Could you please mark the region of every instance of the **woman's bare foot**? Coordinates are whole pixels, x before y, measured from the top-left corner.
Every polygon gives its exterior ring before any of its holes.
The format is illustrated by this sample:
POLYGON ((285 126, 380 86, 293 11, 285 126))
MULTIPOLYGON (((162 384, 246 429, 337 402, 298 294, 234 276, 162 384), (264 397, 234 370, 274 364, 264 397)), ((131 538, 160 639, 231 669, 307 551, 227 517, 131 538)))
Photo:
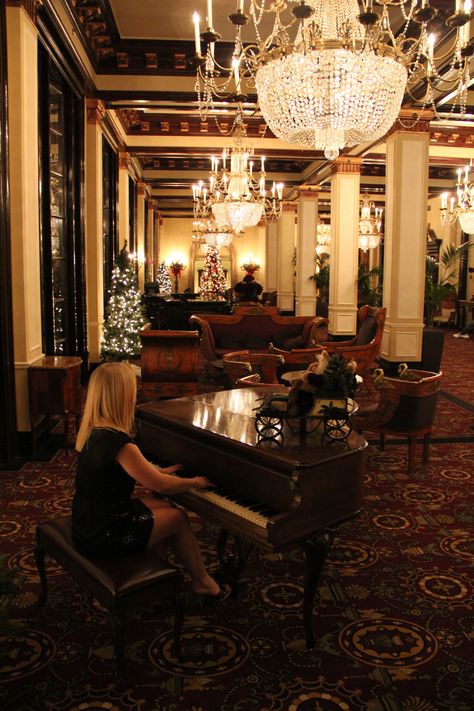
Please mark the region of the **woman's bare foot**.
POLYGON ((217 596, 220 592, 220 588, 217 582, 216 582, 211 576, 207 575, 201 579, 194 581, 191 588, 193 592, 198 595, 204 595, 217 596))

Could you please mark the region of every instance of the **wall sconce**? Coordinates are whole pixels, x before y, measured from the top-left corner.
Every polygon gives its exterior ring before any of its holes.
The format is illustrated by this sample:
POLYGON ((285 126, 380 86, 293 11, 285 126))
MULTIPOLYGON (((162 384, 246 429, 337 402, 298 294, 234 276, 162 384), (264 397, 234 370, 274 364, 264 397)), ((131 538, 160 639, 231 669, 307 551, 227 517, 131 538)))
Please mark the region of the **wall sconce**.
POLYGON ((241 266, 242 270, 246 271, 248 274, 252 275, 261 268, 256 258, 250 251, 245 258, 244 262, 241 266))

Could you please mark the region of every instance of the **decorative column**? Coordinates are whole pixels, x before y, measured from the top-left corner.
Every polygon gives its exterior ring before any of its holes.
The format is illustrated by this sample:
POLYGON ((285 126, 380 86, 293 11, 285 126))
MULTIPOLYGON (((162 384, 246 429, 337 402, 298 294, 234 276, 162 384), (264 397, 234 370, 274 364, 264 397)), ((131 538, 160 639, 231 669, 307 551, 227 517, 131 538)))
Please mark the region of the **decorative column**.
POLYGON ((148 266, 148 277, 151 281, 155 281, 156 277, 156 272, 158 265, 156 261, 157 255, 155 252, 154 227, 154 209, 153 202, 150 198, 147 203, 147 214, 146 214, 148 242, 148 254, 145 254, 145 262, 148 266))
POLYGON ((342 157, 335 160, 332 167, 331 190, 331 248, 329 298, 329 332, 333 337, 354 336, 357 330, 357 284, 358 262, 358 233, 360 190, 360 166, 363 159, 352 157, 342 157))
POLYGON ((137 247, 136 252, 138 263, 138 287, 141 292, 144 292, 145 274, 145 199, 146 184, 143 182, 137 182, 137 247))
POLYGON ((119 252, 123 247, 125 242, 127 242, 127 248, 130 249, 129 236, 129 177, 130 157, 127 152, 119 152, 119 168, 118 191, 118 209, 117 213, 119 248, 119 252))
POLYGON ((315 190, 302 189, 298 191, 298 219, 296 261, 296 292, 295 315, 300 316, 313 316, 316 312, 316 297, 315 282, 310 278, 315 272, 315 250, 318 216, 318 194, 315 190))
POLYGON ((264 285, 266 291, 277 291, 277 264, 278 260, 277 245, 277 226, 278 224, 276 220, 272 220, 266 223, 265 259, 265 266, 266 270, 265 275, 265 281, 264 285))
POLYGON ((154 250, 156 268, 157 270, 162 260, 161 253, 160 235, 160 231, 162 223, 162 219, 161 215, 159 211, 157 202, 155 200, 153 214, 154 212, 154 245, 153 252, 154 250))
POLYGON ((415 124, 412 111, 402 111, 387 140, 385 242, 384 261, 383 303, 387 310, 381 356, 388 362, 420 361, 422 353, 427 212, 429 153, 429 124, 432 113, 428 111, 422 112, 419 120, 415 124))
POLYGON ((18 431, 30 431, 28 385, 28 369, 29 365, 44 355, 42 349, 41 291, 39 235, 39 194, 38 89, 38 33, 33 20, 22 6, 7 5, 6 11, 8 82, 9 168, 12 292, 14 359, 17 426, 18 431))
POLYGON ((104 316, 103 249, 103 202, 102 149, 103 138, 102 129, 102 122, 105 115, 105 107, 101 101, 94 99, 86 99, 85 156, 85 205, 86 281, 87 313, 88 343, 91 362, 96 362, 100 360, 100 349, 102 337, 104 316))
POLYGON ((289 312, 293 313, 294 307, 294 263, 295 241, 296 203, 284 202, 281 217, 277 224, 277 287, 278 293, 277 304, 282 312, 289 312))
POLYGON ((266 282, 266 224, 264 220, 259 222, 257 229, 257 246, 258 252, 260 265, 260 269, 257 276, 257 281, 259 281, 263 286, 266 282))

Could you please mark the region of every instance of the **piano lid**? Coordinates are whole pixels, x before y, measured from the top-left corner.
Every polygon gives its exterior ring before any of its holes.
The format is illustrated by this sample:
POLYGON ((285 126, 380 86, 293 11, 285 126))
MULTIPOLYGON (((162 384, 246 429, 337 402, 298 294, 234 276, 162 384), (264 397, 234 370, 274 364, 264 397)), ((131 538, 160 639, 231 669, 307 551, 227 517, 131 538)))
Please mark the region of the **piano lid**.
MULTIPOLYGON (((255 388, 241 388, 232 390, 215 392, 183 398, 145 403, 137 407, 137 420, 157 425, 176 431, 180 430, 190 438, 196 437, 200 441, 207 440, 215 446, 224 438, 227 446, 232 445, 245 448, 250 447, 258 449, 266 459, 285 460, 293 466, 312 466, 325 460, 332 460, 349 452, 366 447, 365 438, 353 432, 349 437, 347 443, 326 441, 322 441, 323 429, 322 423, 313 431, 307 434, 305 441, 301 442, 298 434, 285 423, 283 429, 283 443, 277 447, 274 442, 259 439, 255 426, 255 411, 262 397, 262 390, 255 388)), ((275 393, 288 392, 287 388, 275 385, 275 393)), ((312 420, 311 425, 316 427, 317 421, 312 420)))

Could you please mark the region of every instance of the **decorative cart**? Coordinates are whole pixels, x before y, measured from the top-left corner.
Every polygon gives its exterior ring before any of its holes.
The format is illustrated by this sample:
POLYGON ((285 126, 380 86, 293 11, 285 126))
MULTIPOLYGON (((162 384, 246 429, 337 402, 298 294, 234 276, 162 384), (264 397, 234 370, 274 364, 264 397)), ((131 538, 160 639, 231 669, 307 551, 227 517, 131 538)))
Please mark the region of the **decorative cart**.
POLYGON ((256 410, 255 426, 260 440, 270 440, 278 444, 282 442, 285 422, 292 431, 298 433, 301 440, 305 439, 306 435, 321 428, 323 437, 336 441, 346 441, 352 430, 351 414, 355 408, 355 403, 350 396, 356 385, 355 374, 356 362, 348 362, 338 354, 329 354, 323 350, 317 358, 295 382, 289 393, 270 394, 262 398, 261 403, 256 410))
POLYGON ((272 440, 279 444, 283 438, 283 428, 285 423, 304 440, 306 435, 322 427, 324 436, 330 440, 346 441, 352 430, 351 415, 354 403, 352 399, 340 396, 319 398, 315 397, 313 406, 307 414, 300 414, 292 402, 292 392, 288 393, 266 396, 256 411, 255 420, 255 426, 260 440, 272 440))

